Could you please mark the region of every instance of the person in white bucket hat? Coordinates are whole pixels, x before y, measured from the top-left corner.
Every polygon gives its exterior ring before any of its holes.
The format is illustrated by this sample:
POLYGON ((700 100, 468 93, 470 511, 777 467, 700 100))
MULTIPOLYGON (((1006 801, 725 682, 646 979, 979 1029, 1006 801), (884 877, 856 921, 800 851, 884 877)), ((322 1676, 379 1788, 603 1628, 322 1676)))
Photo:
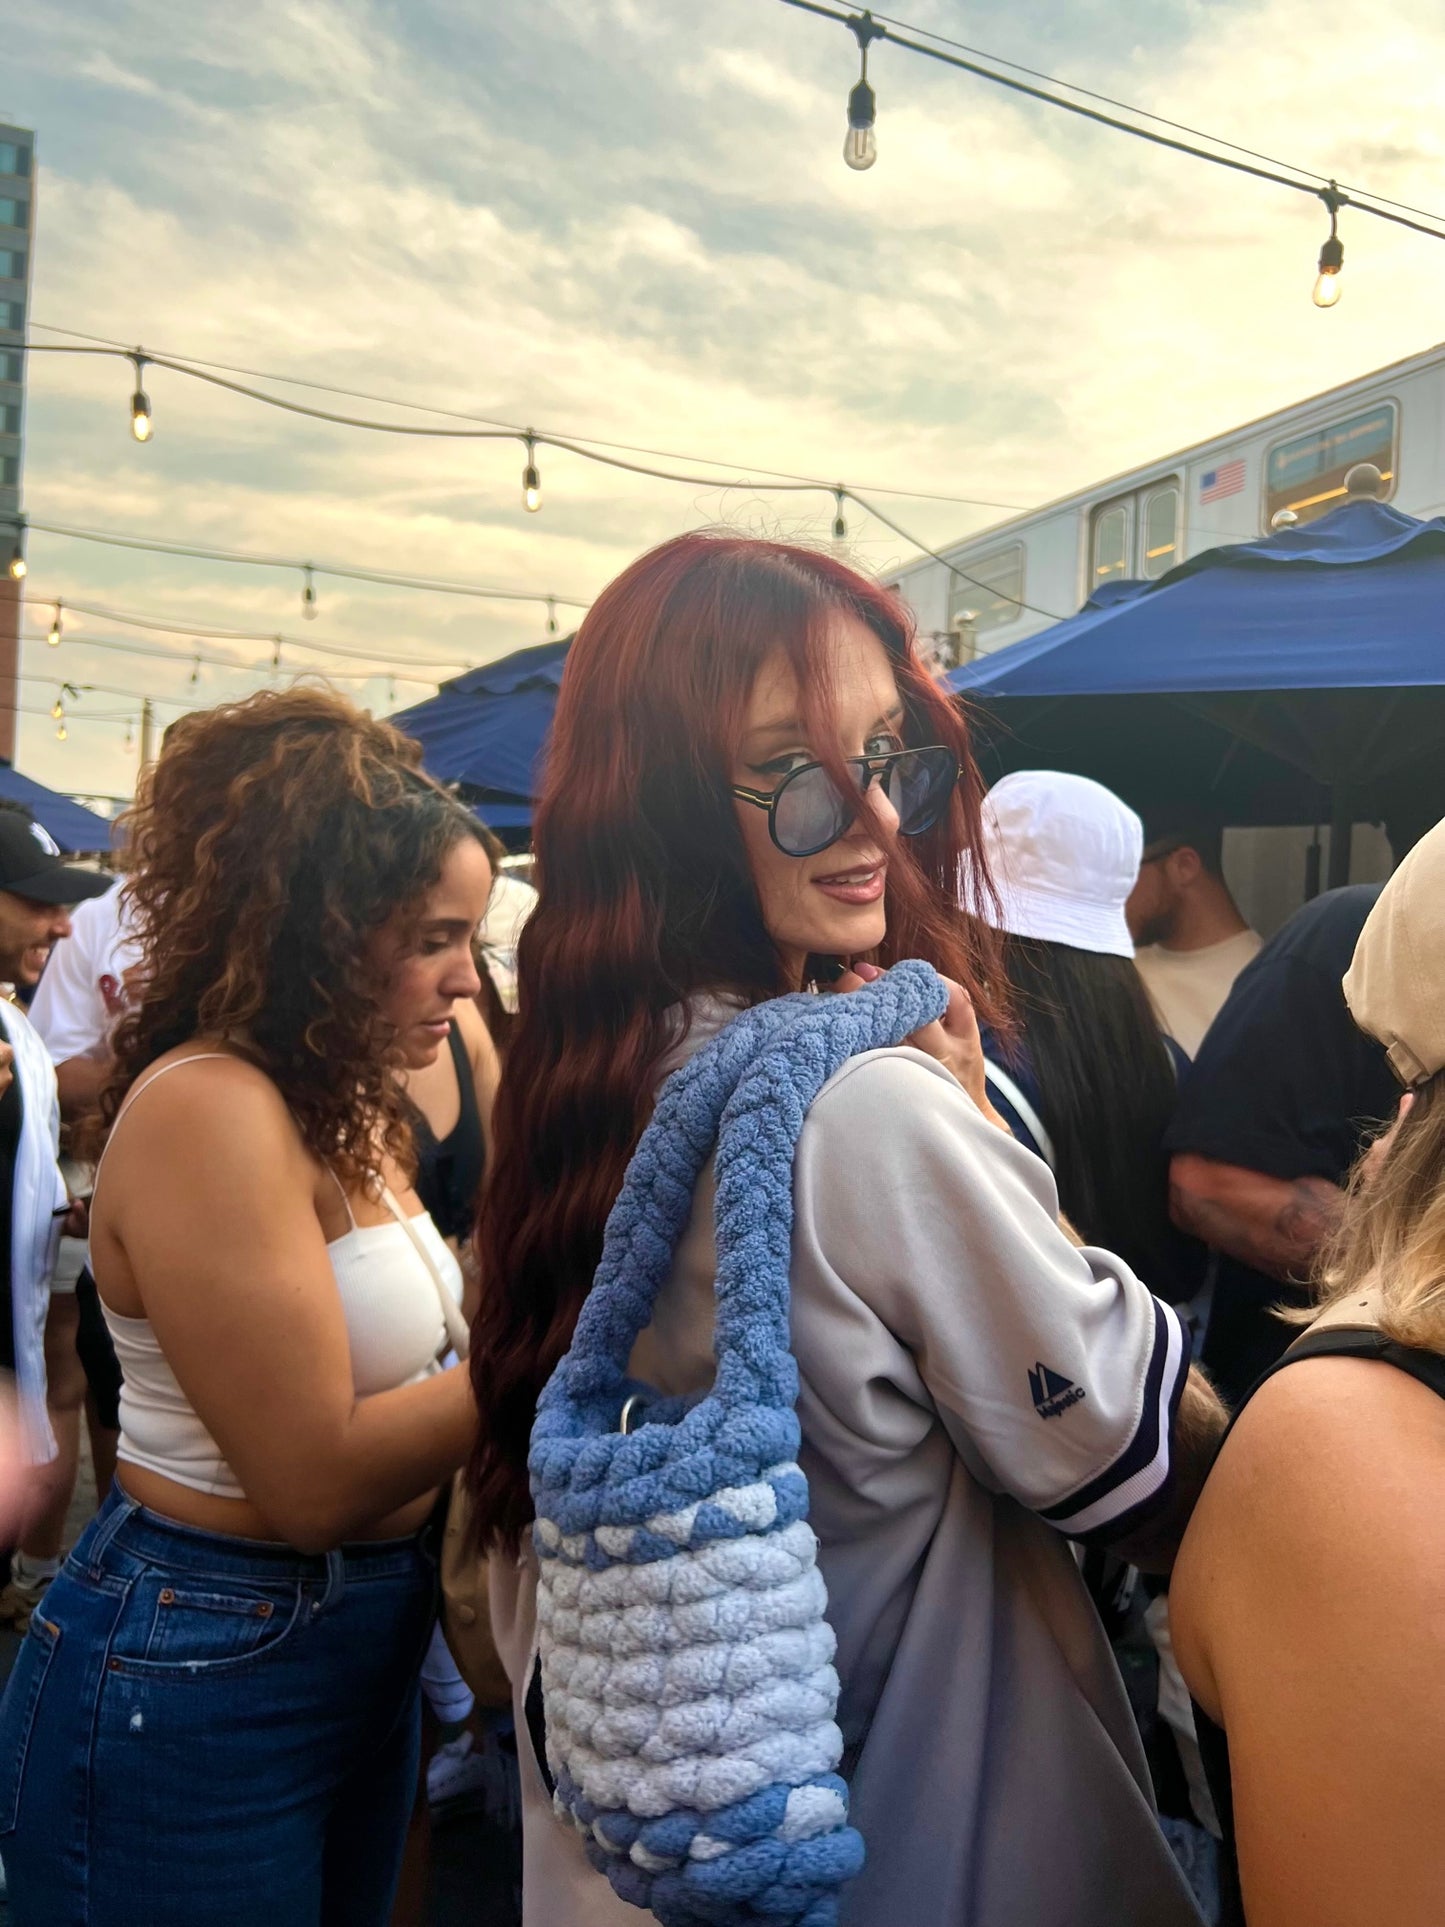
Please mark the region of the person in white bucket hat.
POLYGON ((1062 1210, 1085 1238, 1121 1252, 1157 1293, 1177 1300, 1193 1294, 1202 1254, 1169 1225, 1164 1135, 1171 1117, 1182 1056, 1160 1033, 1136 968, 1124 909, 1138 873, 1144 837, 1139 817, 1110 790, 1088 778, 1055 771, 1020 771, 999 781, 983 806, 986 854, 1000 900, 995 925, 1015 939, 1004 955, 1022 1026, 1017 1039, 985 1038, 992 1098, 1016 1132, 1055 1172, 1062 1210))

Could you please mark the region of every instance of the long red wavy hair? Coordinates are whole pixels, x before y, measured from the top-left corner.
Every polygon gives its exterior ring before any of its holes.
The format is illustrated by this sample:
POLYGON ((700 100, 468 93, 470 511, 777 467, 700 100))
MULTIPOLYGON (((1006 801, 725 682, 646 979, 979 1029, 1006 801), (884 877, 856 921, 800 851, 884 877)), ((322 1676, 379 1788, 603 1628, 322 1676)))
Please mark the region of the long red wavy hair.
MULTIPOLYGON (((930 832, 899 842, 887 874, 888 935, 875 960, 923 957, 966 985, 984 1017, 1003 1019, 996 938, 983 922, 957 908, 961 853, 977 849, 981 784, 963 719, 919 663, 910 617, 900 600, 842 563, 812 550, 717 533, 678 536, 637 560, 604 591, 584 620, 568 655, 534 830, 540 900, 519 941, 520 1010, 495 1111, 495 1154, 478 1236, 485 1292, 473 1332, 471 1370, 481 1424, 469 1472, 481 1539, 514 1548, 531 1517, 525 1458, 538 1394, 566 1348, 601 1253, 604 1225, 653 1102, 658 1062, 676 1038, 676 1007, 709 990, 757 1002, 791 989, 762 920, 729 793, 729 774, 751 690, 762 665, 781 650, 802 689, 816 755, 831 764, 839 759, 828 716, 829 624, 840 612, 862 619, 886 649, 906 711, 905 740, 949 745, 962 772, 950 809, 930 832)), ((975 888, 990 888, 978 863, 967 866, 975 888)))

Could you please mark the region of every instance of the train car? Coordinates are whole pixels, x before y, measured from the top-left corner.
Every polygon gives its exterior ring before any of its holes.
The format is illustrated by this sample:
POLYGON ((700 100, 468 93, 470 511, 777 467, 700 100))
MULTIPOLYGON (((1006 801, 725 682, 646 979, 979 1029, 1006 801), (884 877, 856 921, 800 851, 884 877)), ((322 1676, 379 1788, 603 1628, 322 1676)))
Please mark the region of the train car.
POLYGON ((940 551, 949 565, 924 557, 889 578, 912 607, 922 636, 932 639, 940 666, 949 667, 1023 639, 1077 610, 1101 584, 1128 577, 1157 579, 1178 562, 1213 546, 1258 538, 1288 514, 1305 524, 1343 501, 1345 472, 1357 462, 1373 463, 1384 478, 1379 497, 1421 518, 1445 513, 1445 346, 1440 346, 975 534, 940 551))

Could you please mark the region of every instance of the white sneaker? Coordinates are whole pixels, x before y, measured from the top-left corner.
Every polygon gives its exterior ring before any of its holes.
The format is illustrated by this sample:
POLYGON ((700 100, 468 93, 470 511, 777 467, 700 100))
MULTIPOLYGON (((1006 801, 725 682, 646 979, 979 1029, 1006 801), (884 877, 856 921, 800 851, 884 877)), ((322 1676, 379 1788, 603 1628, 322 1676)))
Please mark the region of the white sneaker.
POLYGON ((473 1733, 465 1731, 455 1739, 438 1746, 427 1767, 427 1794, 429 1805, 440 1806, 478 1790, 487 1782, 489 1775, 485 1759, 475 1753, 473 1733))

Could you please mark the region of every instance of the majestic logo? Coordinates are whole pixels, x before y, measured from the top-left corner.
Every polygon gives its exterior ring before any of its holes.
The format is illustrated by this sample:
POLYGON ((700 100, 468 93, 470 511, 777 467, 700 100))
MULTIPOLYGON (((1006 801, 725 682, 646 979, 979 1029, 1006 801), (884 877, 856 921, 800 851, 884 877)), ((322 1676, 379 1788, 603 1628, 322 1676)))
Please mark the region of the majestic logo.
POLYGON ((59 858, 62 854, 58 845, 51 836, 39 822, 31 821, 28 826, 31 835, 49 855, 59 858))
POLYGON ((1036 1363, 1035 1367, 1029 1369, 1028 1376, 1032 1398, 1039 1415, 1045 1419, 1057 1417, 1086 1396, 1084 1389, 1041 1363, 1036 1363))

